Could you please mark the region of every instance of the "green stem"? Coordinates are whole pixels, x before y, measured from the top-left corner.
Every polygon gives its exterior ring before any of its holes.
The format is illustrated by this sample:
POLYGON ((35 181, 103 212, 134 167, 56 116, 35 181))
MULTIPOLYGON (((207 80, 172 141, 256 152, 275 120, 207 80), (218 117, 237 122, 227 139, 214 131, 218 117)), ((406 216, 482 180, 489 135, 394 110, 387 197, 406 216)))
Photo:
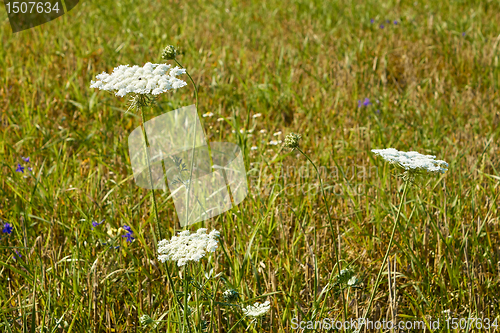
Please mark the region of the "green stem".
POLYGON ((188 269, 187 263, 184 267, 184 293, 184 322, 187 327, 188 327, 188 331, 191 332, 191 330, 188 315, 189 315, 188 296, 188 283, 189 285, 188 277, 188 273, 187 269, 188 269))
MULTIPOLYGON (((320 186, 323 199, 326 207, 329 224, 333 239, 335 244, 337 239, 336 235, 334 231, 330 210, 326 196, 324 192, 324 188, 321 176, 314 162, 310 159, 308 155, 304 153, 299 147, 295 148, 312 164, 318 176, 320 182, 320 186)), ((336 244, 335 247, 335 254, 337 266, 339 277, 341 273, 339 255, 338 250, 336 244)), ((344 316, 344 320, 347 320, 347 311, 345 299, 344 290, 342 290, 341 295, 342 295, 342 299, 344 316)))
MULTIPOLYGON (((147 138, 145 130, 145 120, 144 113, 142 107, 140 109, 141 113, 142 125, 142 129, 146 145, 147 158, 149 173, 150 181, 152 188, 152 200, 154 208, 155 214, 155 222, 158 234, 158 238, 161 240, 162 239, 161 230, 159 224, 159 220, 157 206, 156 202, 154 189, 153 187, 152 174, 150 162, 149 150, 147 148, 149 144, 147 138)), ((175 298, 182 309, 182 306, 177 297, 175 293, 175 287, 173 283, 169 269, 168 264, 165 265, 169 282, 175 298)), ((158 240, 155 238, 155 244, 158 244, 158 240)), ((154 231, 152 235, 156 238, 154 231)))
MULTIPOLYGON (((382 273, 390 251, 394 237, 396 229, 397 228, 400 215, 402 206, 405 200, 406 195, 408 190, 408 181, 405 181, 404 186, 403 194, 400 202, 397 214, 394 225, 392 231, 389 243, 384 257, 383 262, 378 273, 371 295, 369 303, 363 318, 366 318, 371 308, 379 281, 380 281, 382 273)), ((358 329, 359 332, 363 326, 363 322, 358 329)))
MULTIPOLYGON (((141 106, 140 108, 142 123, 142 129, 145 141, 146 146, 147 160, 148 165, 150 182, 152 189, 152 199, 155 215, 155 222, 157 230, 157 235, 160 240, 162 239, 161 230, 160 230, 158 213, 156 200, 155 195, 154 184, 153 184, 151 167, 150 162, 150 156, 148 147, 149 145, 145 129, 145 119, 143 109, 141 106)), ((158 241, 156 238, 155 240, 156 244, 158 241)))
MULTIPOLYGON (((193 139, 193 143, 191 160, 191 164, 189 182, 189 188, 188 186, 187 191, 186 195, 187 197, 186 204, 186 225, 188 224, 189 200, 189 196, 190 190, 192 186, 192 177, 194 162, 195 143, 196 141, 196 126, 195 124, 193 139)), ((194 81, 188 71, 186 69, 186 73, 194 87, 195 97, 196 102, 195 107, 196 105, 196 111, 198 111, 198 96, 197 87, 194 81)), ((184 69, 184 68, 177 59, 174 58, 174 60, 177 64, 179 66, 184 69)))

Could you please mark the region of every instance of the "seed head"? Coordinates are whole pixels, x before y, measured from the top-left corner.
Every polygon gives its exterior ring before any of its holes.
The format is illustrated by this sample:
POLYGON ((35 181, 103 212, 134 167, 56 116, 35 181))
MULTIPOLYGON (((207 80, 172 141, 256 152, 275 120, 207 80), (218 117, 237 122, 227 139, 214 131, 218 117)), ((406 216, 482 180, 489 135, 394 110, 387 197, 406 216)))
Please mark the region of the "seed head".
POLYGON ((285 146, 293 150, 299 147, 299 142, 301 139, 301 134, 291 133, 286 136, 284 143, 285 146))
POLYGON ((174 46, 170 45, 169 45, 163 50, 162 57, 163 59, 168 60, 173 60, 176 58, 177 52, 177 51, 174 46))

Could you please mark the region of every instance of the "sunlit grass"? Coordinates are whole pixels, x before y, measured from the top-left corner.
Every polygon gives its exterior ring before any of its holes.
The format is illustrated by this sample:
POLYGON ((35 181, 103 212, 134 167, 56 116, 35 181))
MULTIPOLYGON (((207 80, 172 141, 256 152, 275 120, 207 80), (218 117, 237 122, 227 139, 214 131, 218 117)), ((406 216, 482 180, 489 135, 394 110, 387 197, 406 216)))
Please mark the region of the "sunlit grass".
MULTIPOLYGON (((319 318, 343 318, 342 296, 324 288, 337 274, 334 245, 340 248, 341 268, 352 269, 363 287, 345 289, 348 318, 359 318, 364 312, 385 254, 403 190, 403 183, 389 166, 375 159, 370 149, 391 147, 435 155, 451 164, 445 175, 429 178, 407 193, 389 258, 392 281, 383 273, 372 307, 371 318, 391 320, 396 313, 399 320, 445 318, 447 309, 454 318, 498 318, 500 244, 498 213, 500 170, 499 149, 500 107, 500 4, 496 1, 412 1, 404 2, 346 1, 336 2, 304 1, 183 2, 83 1, 72 11, 53 22, 13 35, 2 10, 0 61, 0 218, 14 227, 11 234, 0 232, 0 323, 2 332, 32 331, 99 332, 140 332, 139 319, 144 313, 159 321, 158 331, 178 332, 176 303, 166 277, 165 265, 157 261, 151 192, 135 186, 129 162, 127 137, 142 122, 140 113, 126 113, 126 100, 89 88, 90 80, 103 71, 109 72, 118 64, 160 63, 162 49, 170 43, 182 50, 179 59, 199 87, 199 116, 211 112, 214 116, 200 117, 208 139, 238 143, 244 152, 250 191, 245 201, 225 214, 190 227, 192 231, 202 227, 221 231, 220 248, 213 256, 214 272, 226 276, 225 287, 238 291, 243 306, 270 301, 271 309, 259 324, 265 332, 291 332, 292 319, 310 320, 321 311, 319 318), (333 238, 315 170, 301 154, 268 144, 272 140, 283 140, 290 131, 302 134, 300 147, 320 169, 337 240, 333 238), (136 239, 131 243, 108 229, 131 225, 136 239), (18 163, 34 171, 15 172, 18 163), (107 220, 93 231, 91 221, 107 220), (367 97, 372 105, 357 107, 367 97)), ((160 97, 157 107, 143 109, 147 119, 194 102, 194 89, 190 86, 160 97)), ((216 306, 212 322, 214 332, 244 332, 251 322, 239 312, 216 306)), ((165 239, 181 229, 169 193, 156 192, 160 224, 165 239)), ((182 291, 183 282, 176 273, 173 283, 182 291)), ((225 289, 216 290, 220 299, 225 289)))

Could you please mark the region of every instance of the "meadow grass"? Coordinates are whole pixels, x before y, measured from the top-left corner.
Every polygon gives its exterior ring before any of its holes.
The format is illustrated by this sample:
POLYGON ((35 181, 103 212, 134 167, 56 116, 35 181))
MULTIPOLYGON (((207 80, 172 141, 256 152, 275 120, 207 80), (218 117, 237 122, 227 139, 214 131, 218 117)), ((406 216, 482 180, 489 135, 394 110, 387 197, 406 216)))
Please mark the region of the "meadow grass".
MULTIPOLYGON (((212 292, 218 299, 227 287, 238 291, 242 306, 270 300, 271 310, 255 325, 236 308, 215 302, 202 304, 214 310, 207 318, 211 332, 292 332, 292 320, 343 319, 342 296, 330 288, 337 275, 335 248, 339 251, 342 269, 352 269, 360 281, 359 288, 345 288, 347 319, 363 316, 387 247, 404 186, 391 167, 373 156, 370 149, 391 147, 435 155, 451 164, 443 176, 423 178, 407 193, 386 268, 368 316, 373 320, 433 320, 437 318, 499 318, 500 238, 499 230, 500 133, 500 3, 496 1, 340 1, 333 3, 316 0, 270 1, 82 1, 74 10, 53 22, 12 35, 5 11, 1 12, 0 85, 0 218, 13 226, 12 234, 0 233, 0 331, 6 332, 143 332, 138 320, 143 313, 159 321, 158 332, 180 332, 178 308, 165 271, 168 264, 175 288, 184 289, 175 263, 162 264, 157 260, 151 191, 136 187, 130 167, 127 140, 129 133, 141 124, 141 114, 127 111, 126 100, 88 87, 95 75, 123 64, 160 63, 162 49, 170 43, 182 51, 178 57, 199 87, 199 116, 212 111, 213 117, 201 117, 207 140, 235 142, 243 148, 249 184, 248 198, 229 212, 189 227, 191 231, 203 226, 221 231, 220 248, 193 273, 201 278, 211 267, 223 277, 212 292), (334 227, 330 226, 315 170, 301 154, 267 143, 283 139, 290 131, 303 135, 299 147, 319 166, 334 227), (123 224, 132 227, 135 240, 128 244, 118 231, 123 224), (15 172, 18 163, 34 171, 15 172), (372 105, 357 107, 367 97, 372 105), (92 230, 92 220, 105 222, 92 230)), ((195 102, 193 85, 161 96, 156 107, 144 109, 146 119, 195 102)), ((169 193, 155 192, 161 232, 168 239, 181 228, 169 193)))

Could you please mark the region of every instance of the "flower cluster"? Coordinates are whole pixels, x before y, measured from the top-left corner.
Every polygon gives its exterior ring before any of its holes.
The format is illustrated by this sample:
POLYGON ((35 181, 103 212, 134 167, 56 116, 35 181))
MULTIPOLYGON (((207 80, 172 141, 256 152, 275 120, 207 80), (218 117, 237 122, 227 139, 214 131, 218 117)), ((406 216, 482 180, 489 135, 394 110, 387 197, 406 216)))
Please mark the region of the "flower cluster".
POLYGON ((150 317, 149 315, 143 314, 139 319, 139 321, 140 325, 144 328, 151 327, 149 328, 155 329, 157 325, 157 322, 150 317))
MULTIPOLYGON (((18 163, 15 171, 18 172, 24 173, 24 171, 25 167, 18 163)), ((22 157, 22 160, 26 163, 30 163, 30 157, 22 157)), ((32 168, 28 166, 28 170, 31 171, 32 171, 32 168)))
POLYGON ((97 81, 91 81, 90 88, 98 88, 101 90, 114 91, 116 96, 123 97, 129 93, 145 95, 147 94, 158 95, 172 89, 177 89, 187 85, 188 83, 175 77, 181 74, 185 74, 186 70, 179 67, 172 68, 167 64, 153 64, 149 62, 142 67, 136 65, 131 67, 128 65, 121 65, 113 69, 112 75, 104 72, 96 76, 97 81))
POLYGON ((270 309, 270 302, 266 301, 264 304, 256 303, 252 306, 243 307, 242 309, 243 313, 247 316, 254 317, 259 317, 265 315, 270 309))
POLYGON ((372 104, 369 99, 370 98, 365 98, 364 101, 358 100, 358 108, 361 108, 363 106, 368 107, 366 106, 372 105, 372 104))
POLYGON ((208 234, 206 234, 206 228, 199 228, 196 233, 190 234, 189 230, 181 231, 177 236, 173 236, 170 241, 163 239, 158 244, 158 260, 162 262, 169 261, 177 261, 177 265, 180 267, 186 264, 190 261, 198 261, 205 256, 206 252, 215 252, 218 245, 218 237, 220 234, 217 230, 213 230, 208 234))
POLYGON ((133 236, 133 232, 130 226, 126 225, 125 224, 122 228, 128 232, 124 235, 121 236, 124 237, 125 237, 127 242, 132 242, 135 238, 133 236))
POLYGON ((13 229, 12 225, 9 223, 5 223, 3 227, 2 232, 7 234, 11 234, 13 229))
POLYGON ((406 152, 402 152, 392 148, 388 148, 386 149, 374 149, 371 151, 385 160, 392 164, 394 164, 403 169, 412 173, 415 173, 421 171, 426 171, 430 173, 444 173, 447 169, 449 164, 441 160, 435 160, 435 155, 424 155, 414 151, 406 152))
POLYGON ((223 297, 225 301, 230 302, 234 302, 238 300, 239 298, 239 294, 236 290, 232 289, 228 289, 223 293, 223 297))

